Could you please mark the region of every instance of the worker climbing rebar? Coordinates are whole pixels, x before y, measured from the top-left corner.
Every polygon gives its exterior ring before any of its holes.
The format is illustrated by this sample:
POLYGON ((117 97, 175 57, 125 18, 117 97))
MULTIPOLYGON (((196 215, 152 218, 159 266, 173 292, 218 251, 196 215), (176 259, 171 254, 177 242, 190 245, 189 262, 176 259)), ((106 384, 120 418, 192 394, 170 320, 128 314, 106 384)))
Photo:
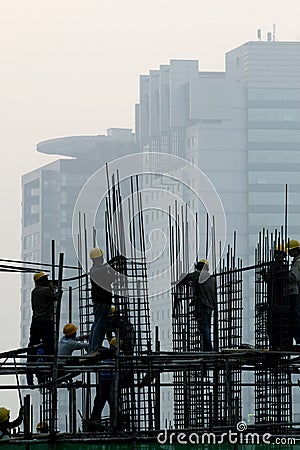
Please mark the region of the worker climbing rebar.
POLYGON ((290 305, 291 329, 292 337, 295 339, 296 345, 300 345, 300 242, 297 240, 291 239, 293 240, 289 240, 286 248, 288 252, 289 256, 294 257, 290 268, 289 274, 288 285, 288 293, 290 305))
POLYGON ((203 351, 213 351, 211 335, 212 313, 216 307, 217 301, 216 281, 214 276, 209 273, 209 265, 208 261, 203 259, 195 263, 195 271, 183 277, 178 284, 187 284, 191 287, 193 298, 190 304, 193 308, 193 312, 198 328, 199 333, 202 335, 202 344, 201 346, 203 351))
POLYGON ((91 290, 92 300, 93 304, 94 322, 91 328, 91 332, 89 342, 89 355, 93 356, 97 354, 101 348, 105 335, 107 327, 108 317, 112 302, 112 286, 117 280, 117 272, 110 265, 120 259, 125 260, 125 257, 121 256, 117 256, 106 263, 104 263, 104 254, 101 248, 91 248, 90 257, 93 263, 90 270, 91 290))
POLYGON ((289 322, 290 312, 290 306, 286 296, 288 279, 288 264, 286 260, 286 252, 284 246, 281 244, 274 249, 274 258, 269 265, 268 269, 264 268, 259 271, 263 280, 267 285, 267 332, 269 339, 270 350, 287 350, 291 348, 292 344, 291 339, 289 322))
MULTIPOLYGON (((59 295, 61 295, 61 290, 54 294, 54 291, 50 284, 47 273, 41 272, 35 274, 34 277, 35 286, 31 294, 32 320, 30 330, 30 337, 28 346, 32 348, 28 352, 28 362, 37 362, 38 356, 42 357, 42 355, 53 355, 54 349, 54 305, 57 300, 59 295), (34 346, 38 345, 41 344, 40 348, 34 348, 34 346)), ((33 372, 27 369, 27 383, 31 386, 33 383, 33 372)), ((38 381, 42 381, 37 371, 37 375, 40 379, 38 381)))
POLYGON ((104 339, 107 326, 107 320, 112 301, 112 291, 111 285, 115 278, 114 273, 107 263, 104 263, 103 252, 100 248, 92 248, 90 252, 90 257, 92 260, 93 264, 90 271, 91 289, 92 300, 93 304, 94 322, 92 326, 89 342, 89 354, 96 355, 102 345, 104 339))
POLYGON ((123 342, 122 349, 123 353, 128 355, 133 354, 134 348, 136 344, 136 340, 135 331, 134 327, 123 311, 123 313, 116 310, 116 308, 113 304, 108 315, 106 335, 109 340, 113 337, 113 333, 118 335, 123 342))
MULTIPOLYGON (((115 370, 102 370, 97 374, 98 382, 96 388, 96 395, 94 399, 94 403, 93 408, 90 419, 87 426, 87 431, 96 431, 99 427, 104 406, 108 402, 110 410, 111 422, 113 422, 112 417, 113 413, 118 411, 114 411, 114 384, 116 381, 117 374, 115 370)), ((116 351, 117 340, 115 336, 109 341, 110 349, 116 351)), ((115 360, 112 358, 107 358, 103 360, 103 364, 111 363, 115 360)), ((120 347, 122 347, 123 342, 121 340, 119 343, 120 347)), ((118 394, 120 391, 120 386, 117 386, 118 394)))

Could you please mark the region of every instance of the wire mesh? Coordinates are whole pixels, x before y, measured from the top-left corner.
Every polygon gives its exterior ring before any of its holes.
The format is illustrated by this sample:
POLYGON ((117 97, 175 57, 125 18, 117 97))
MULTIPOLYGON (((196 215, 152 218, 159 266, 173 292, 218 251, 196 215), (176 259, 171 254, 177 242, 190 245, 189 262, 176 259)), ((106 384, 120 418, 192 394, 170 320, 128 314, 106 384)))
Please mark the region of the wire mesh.
MULTIPOLYGON (((256 348, 274 351, 288 350, 292 348, 292 340, 290 332, 290 316, 289 299, 287 294, 288 274, 288 264, 284 250, 283 233, 276 230, 273 234, 264 229, 259 234, 258 243, 255 254, 257 268, 255 272, 255 338, 256 348)), ((255 418, 257 424, 268 424, 271 432, 286 431, 291 418, 291 374, 289 370, 289 356, 274 353, 261 356, 256 364, 255 377, 255 418)))

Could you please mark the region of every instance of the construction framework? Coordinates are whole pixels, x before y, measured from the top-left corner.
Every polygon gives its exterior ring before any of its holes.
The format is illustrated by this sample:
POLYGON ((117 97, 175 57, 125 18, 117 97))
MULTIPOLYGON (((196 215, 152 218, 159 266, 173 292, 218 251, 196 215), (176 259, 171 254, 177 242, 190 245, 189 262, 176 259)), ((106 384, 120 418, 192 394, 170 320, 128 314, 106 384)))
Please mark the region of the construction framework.
POLYGON ((292 349, 292 337, 290 331, 290 310, 288 293, 288 276, 289 266, 286 260, 286 254, 282 251, 285 247, 283 234, 283 230, 271 233, 263 229, 259 235, 259 239, 255 255, 257 268, 255 272, 255 347, 263 351, 256 365, 255 376, 255 420, 258 425, 267 424, 271 432, 287 432, 292 420, 292 376, 290 366, 292 358, 281 353, 283 351, 292 349), (270 355, 266 350, 276 351, 270 355))
MULTIPOLYGON (((142 195, 140 190, 138 176, 129 179, 126 217, 118 173, 110 175, 107 168, 107 195, 105 202, 106 257, 117 276, 112 288, 115 323, 111 326, 117 342, 116 350, 107 361, 107 349, 94 358, 89 358, 84 355, 65 358, 58 356, 61 299, 59 295, 55 309, 55 355, 35 355, 28 366, 27 349, 17 349, 0 354, 2 375, 15 375, 17 383, 9 385, 0 384, 0 389, 16 389, 23 404, 23 393, 29 390, 37 392, 39 397, 38 411, 34 411, 29 394, 25 396, 25 416, 23 438, 28 440, 39 437, 53 443, 62 439, 58 391, 67 392, 68 414, 65 418, 64 439, 84 441, 95 440, 120 440, 155 439, 161 428, 161 390, 168 386, 174 398, 174 419, 172 425, 176 434, 183 430, 209 431, 218 434, 235 429, 245 416, 242 403, 244 387, 251 388, 254 394, 255 423, 247 428, 258 433, 270 432, 282 435, 297 433, 296 423, 292 421, 293 394, 299 383, 291 376, 300 370, 300 352, 291 347, 289 328, 289 308, 286 293, 288 265, 285 260, 275 261, 275 254, 285 243, 282 230, 271 233, 265 230, 259 234, 254 266, 244 267, 237 255, 236 233, 232 246, 228 245, 224 257, 220 243, 216 243, 214 219, 206 217, 206 259, 208 255, 208 241, 211 242, 212 275, 217 287, 217 306, 213 313, 213 351, 203 351, 203 338, 193 310, 194 294, 187 275, 190 269, 188 246, 192 226, 188 223, 187 208, 179 207, 176 202, 169 210, 169 222, 173 351, 161 351, 157 332, 153 339, 151 332, 142 195), (245 346, 242 341, 243 274, 244 270, 253 270, 255 275, 255 346, 245 346), (109 416, 98 422, 93 433, 88 431, 93 398, 97 391, 99 370, 113 372, 115 376, 112 385, 113 399, 109 416), (19 381, 29 371, 38 374, 40 382, 32 387, 19 381), (46 423, 50 426, 43 436, 34 433, 34 418, 38 414, 40 423, 46 423), (162 373, 171 373, 174 381, 167 385, 160 381, 162 373), (243 372, 254 374, 253 381, 243 382, 243 372), (274 327, 280 327, 279 339, 274 338, 274 327), (283 318, 279 325, 278 316, 283 318)), ((88 271, 88 233, 92 231, 92 245, 97 246, 97 229, 88 230, 84 213, 79 215, 78 252, 79 260, 86 262, 75 267, 64 265, 64 255, 60 253, 58 265, 55 256, 55 242, 52 243, 52 263, 48 265, 51 270, 54 289, 60 291, 65 283, 73 283, 67 288, 70 323, 74 314, 74 304, 78 300, 80 335, 88 335, 93 321, 93 309, 88 271), (75 274, 67 279, 63 275, 66 269, 75 274)), ((47 264, 2 260, 1 271, 35 273, 47 264)))
MULTIPOLYGON (((197 369, 191 369, 187 366, 186 370, 174 373, 174 422, 175 428, 189 428, 212 429, 217 426, 231 426, 237 423, 242 417, 241 404, 241 368, 236 368, 236 361, 232 365, 229 359, 223 360, 214 357, 218 351, 228 349, 234 350, 240 348, 242 336, 242 280, 241 271, 242 263, 235 255, 235 248, 228 247, 226 257, 220 260, 220 269, 218 277, 214 277, 218 299, 217 306, 213 312, 213 345, 214 351, 208 356, 203 350, 203 343, 202 326, 195 313, 195 304, 193 283, 190 277, 181 275, 187 272, 188 263, 184 258, 179 259, 178 254, 187 255, 189 251, 185 247, 189 241, 187 234, 192 227, 188 222, 186 209, 178 208, 176 201, 172 210, 170 209, 170 216, 175 217, 175 226, 170 220, 170 264, 173 269, 172 291, 173 349, 175 353, 196 352, 201 363, 197 369), (182 225, 176 228, 176 223, 182 225)), ((215 227, 213 222, 210 228, 207 217, 206 230, 210 229, 213 267, 213 271, 216 275, 215 227)))

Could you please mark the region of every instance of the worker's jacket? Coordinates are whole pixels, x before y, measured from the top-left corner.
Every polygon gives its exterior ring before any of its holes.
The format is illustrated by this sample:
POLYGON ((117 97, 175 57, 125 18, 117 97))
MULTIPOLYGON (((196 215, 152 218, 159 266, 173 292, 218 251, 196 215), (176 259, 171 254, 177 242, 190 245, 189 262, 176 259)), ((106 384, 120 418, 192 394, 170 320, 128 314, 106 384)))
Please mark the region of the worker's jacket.
POLYGON ((112 289, 111 285, 115 278, 112 268, 107 264, 98 264, 94 262, 94 263, 90 271, 91 287, 92 301, 103 304, 111 304, 112 300, 112 294, 111 289, 112 289))
POLYGON ((122 350, 125 354, 131 354, 134 350, 136 344, 136 340, 135 331, 134 327, 127 317, 125 315, 121 315, 117 312, 108 316, 107 323, 107 327, 106 334, 109 339, 115 334, 119 334, 120 341, 123 341, 121 346, 122 350))
POLYGON ((275 308, 279 306, 286 305, 287 299, 286 295, 288 287, 288 266, 286 261, 277 261, 275 260, 270 262, 269 269, 267 270, 263 269, 260 271, 263 281, 265 281, 267 285, 267 298, 269 307, 275 308))
POLYGON ((193 300, 192 304, 195 304, 196 309, 197 309, 204 305, 212 309, 216 309, 217 298, 215 277, 210 274, 206 271, 202 270, 201 272, 195 271, 194 279, 191 284, 193 291, 193 300))
POLYGON ((290 270, 289 275, 288 290, 288 294, 293 295, 297 294, 296 295, 300 293, 300 254, 293 259, 290 270))
POLYGON ((58 346, 58 355, 61 356, 67 356, 72 355, 73 351, 79 350, 84 349, 82 350, 87 350, 88 346, 88 344, 80 341, 75 338, 69 338, 65 336, 63 336, 60 340, 58 346))
POLYGON ((33 315, 32 316, 33 321, 37 322, 44 321, 53 321, 54 311, 54 303, 56 299, 56 295, 54 293, 51 287, 47 286, 47 287, 37 285, 33 290, 31 294, 31 302, 33 315))
POLYGON ((9 438, 11 433, 11 429, 13 429, 21 425, 21 424, 23 420, 23 408, 20 408, 19 414, 18 418, 13 421, 10 422, 9 419, 3 422, 0 422, 0 440, 4 440, 9 438))
POLYGON ((215 277, 211 275, 208 271, 203 270, 200 272, 196 270, 194 272, 182 275, 177 285, 189 285, 192 290, 193 299, 191 303, 192 306, 196 306, 197 311, 202 305, 204 305, 212 309, 216 309, 217 299, 216 284, 215 277))
POLYGON ((113 268, 110 264, 113 264, 115 261, 120 260, 124 261, 126 258, 121 256, 112 258, 108 263, 103 263, 103 260, 100 258, 95 258, 92 266, 90 271, 91 287, 92 301, 103 304, 111 304, 112 300, 112 284, 117 282, 118 275, 117 270, 113 268))

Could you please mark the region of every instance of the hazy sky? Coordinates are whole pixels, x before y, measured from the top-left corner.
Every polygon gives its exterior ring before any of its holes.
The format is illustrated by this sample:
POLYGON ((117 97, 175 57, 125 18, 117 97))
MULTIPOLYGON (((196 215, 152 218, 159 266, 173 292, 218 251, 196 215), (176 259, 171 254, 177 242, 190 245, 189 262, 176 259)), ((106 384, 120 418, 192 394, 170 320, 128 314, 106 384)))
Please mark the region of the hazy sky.
MULTIPOLYGON (((1 166, 0 191, 1 219, 0 252, 1 258, 19 259, 21 243, 21 175, 56 158, 38 154, 35 150, 37 142, 56 137, 84 134, 104 134, 109 127, 134 127, 134 104, 138 101, 139 75, 147 73, 172 59, 199 59, 201 70, 224 70, 224 53, 245 42, 256 39, 256 30, 261 27, 263 40, 276 23, 276 38, 280 41, 300 40, 300 0, 205 0, 126 0, 0 0, 0 119, 1 166)), ((0 340, 0 351, 17 347, 19 343, 19 323, 20 285, 19 276, 1 273, 0 340)), ((13 412, 16 407, 17 393, 12 393, 9 398, 0 392, 0 404, 7 398, 11 399, 13 412)))

